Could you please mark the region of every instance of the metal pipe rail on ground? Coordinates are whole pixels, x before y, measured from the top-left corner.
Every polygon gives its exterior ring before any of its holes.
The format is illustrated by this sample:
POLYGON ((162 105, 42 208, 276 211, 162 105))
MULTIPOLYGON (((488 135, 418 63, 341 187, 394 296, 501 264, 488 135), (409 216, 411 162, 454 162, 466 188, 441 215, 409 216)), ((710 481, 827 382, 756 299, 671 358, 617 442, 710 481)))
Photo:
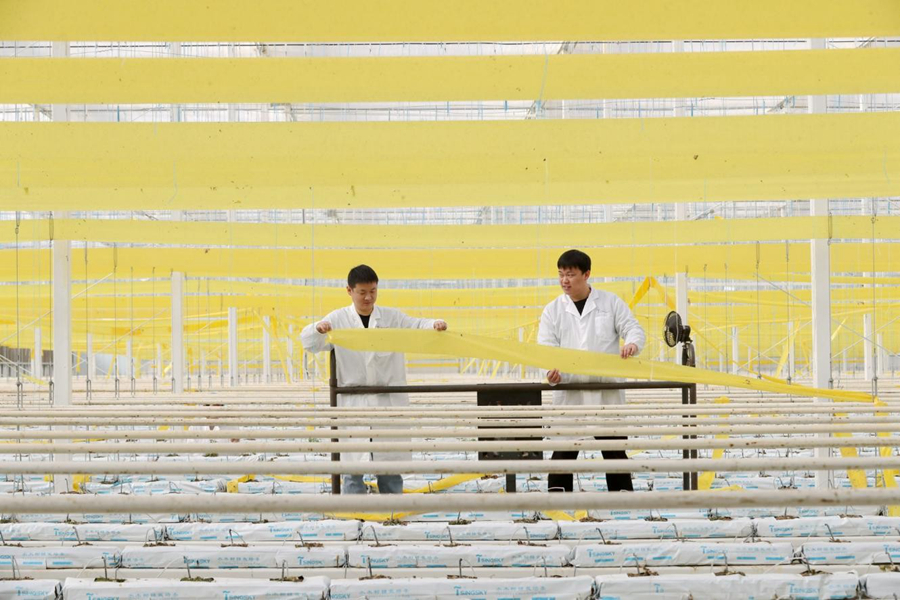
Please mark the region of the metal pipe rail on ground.
MULTIPOLYGON (((249 407, 272 406, 299 407, 313 411, 318 407, 327 407, 328 403, 323 394, 319 394, 314 398, 286 391, 281 399, 268 398, 264 399, 221 397, 217 394, 196 393, 193 397, 181 399, 163 398, 153 399, 129 398, 125 401, 121 399, 82 401, 73 402, 70 406, 79 408, 139 406, 143 407, 193 405, 201 404, 227 406, 242 406, 249 407)), ((730 399, 732 404, 757 404, 776 401, 763 398, 757 395, 749 396, 736 395, 732 392, 719 392, 703 397, 698 391, 698 406, 714 404, 724 395, 730 399)), ((425 410, 440 411, 453 411, 455 405, 443 399, 439 402, 435 399, 433 405, 426 399, 413 394, 411 398, 412 406, 421 407, 425 410)), ((624 406, 640 407, 653 404, 668 405, 675 405, 678 401, 655 396, 651 397, 630 397, 624 406)), ((812 398, 795 398, 785 399, 779 397, 777 402, 794 405, 810 405, 823 402, 812 398)), ((848 400, 840 400, 840 404, 871 406, 872 402, 868 400, 848 400)), ((897 404, 899 398, 880 393, 879 400, 888 404, 897 404)), ((465 402, 474 409, 476 404, 461 394, 456 398, 450 398, 454 402, 465 402)), ((49 407, 49 403, 45 400, 40 402, 26 402, 25 406, 31 405, 45 407, 49 407)), ((0 402, 0 407, 18 408, 19 404, 13 401, 9 402, 0 402)), ((393 411, 394 407, 381 407, 393 411)), ((770 398, 779 396, 771 393, 770 398)))
MULTIPOLYGON (((350 419, 330 418, 314 419, 231 417, 215 418, 157 418, 147 417, 129 418, 125 417, 55 418, 32 417, 19 419, 0 419, 0 432, 3 426, 11 428, 50 426, 94 427, 101 420, 105 427, 165 426, 172 427, 213 426, 254 427, 306 427, 310 428, 341 427, 412 427, 429 434, 416 437, 430 437, 434 429, 453 428, 457 430, 468 428, 546 428, 547 434, 555 429, 571 431, 580 427, 595 429, 592 423, 601 422, 603 427, 664 427, 672 422, 672 418, 635 417, 630 419, 620 418, 582 418, 542 419, 538 417, 518 419, 468 419, 464 418, 432 419, 350 419)), ((703 426, 725 428, 734 426, 779 425, 789 418, 790 422, 799 425, 833 424, 838 425, 883 426, 889 429, 900 424, 900 417, 805 416, 789 414, 777 417, 721 417, 702 421, 703 426)), ((695 415, 683 415, 682 419, 695 418, 695 415)))
MULTIPOLYGON (((385 461, 336 463, 324 460, 306 461, 218 461, 192 460, 175 462, 157 461, 16 461, 0 462, 0 475, 72 474, 107 475, 145 474, 153 475, 244 475, 265 472, 287 475, 367 474, 374 471, 380 474, 439 474, 484 473, 486 469, 480 469, 489 461, 385 461)), ((813 458, 802 457, 761 459, 757 458, 686 459, 673 470, 689 469, 694 472, 769 472, 900 469, 900 456, 885 457, 813 458)), ((593 473, 597 472, 618 473, 671 473, 675 462, 669 459, 587 460, 516 460, 491 460, 489 472, 511 474, 519 472, 536 473, 593 473)))
MULTIPOLYGON (((541 393, 545 391, 629 390, 652 389, 681 389, 681 400, 683 405, 695 405, 697 401, 697 385, 691 383, 658 381, 561 384, 521 383, 426 385, 382 386, 362 386, 342 387, 338 385, 337 363, 333 349, 330 354, 329 400, 331 408, 338 408, 338 395, 356 395, 402 393, 426 393, 433 394, 475 392, 478 396, 478 403, 481 404, 482 396, 491 398, 490 403, 506 404, 502 395, 507 392, 511 398, 529 391, 536 399, 536 404, 541 405, 541 393)), ((684 471, 683 476, 683 490, 696 490, 698 486, 698 472, 684 471)), ((341 494, 341 473, 333 473, 331 490, 334 495, 341 494)), ((697 458, 697 450, 685 448, 682 452, 684 460, 697 458)), ((507 491, 515 491, 515 476, 511 472, 507 477, 507 491)), ((332 462, 340 462, 340 452, 333 452, 331 458, 332 462)), ((683 439, 696 439, 696 435, 684 433, 683 439)), ((693 419, 694 415, 685 415, 681 418, 693 419)), ((519 399, 508 403, 518 403, 519 399)), ((333 437, 332 442, 338 441, 333 437)))
POLYGON ((450 494, 358 495, 248 495, 236 494, 143 496, 121 495, 83 495, 79 494, 44 496, 3 495, 0 499, 0 513, 7 515, 24 514, 88 514, 107 513, 136 514, 209 514, 240 513, 269 514, 305 512, 327 515, 369 513, 387 514, 474 511, 616 510, 717 509, 753 507, 884 506, 900 504, 900 492, 897 488, 861 489, 750 491, 711 494, 707 492, 595 493, 450 494))
MULTIPOLYGON (((478 410, 474 407, 465 409, 479 419, 512 419, 516 418, 571 419, 595 417, 608 417, 706 415, 710 416, 770 414, 827 415, 856 414, 900 414, 900 406, 823 406, 787 405, 772 403, 752 405, 721 405, 707 406, 697 405, 675 408, 665 406, 632 408, 626 407, 608 407, 598 410, 559 410, 549 407, 535 407, 531 410, 478 410)), ((380 419, 414 418, 418 420, 456 418, 457 412, 451 411, 431 412, 426 409, 397 411, 384 410, 380 407, 374 407, 369 411, 334 411, 334 416, 326 416, 331 410, 278 409, 248 409, 238 410, 208 405, 168 409, 172 415, 179 418, 194 417, 227 418, 258 417, 262 418, 329 419, 371 418, 380 419)), ((91 417, 129 418, 158 414, 159 409, 136 409, 122 406, 111 409, 76 409, 61 407, 57 409, 0 411, 0 418, 91 417)))
POLYGON ((218 441, 146 443, 134 442, 33 443, 24 442, 0 445, 0 455, 62 454, 73 455, 143 454, 160 455, 164 453, 238 455, 253 453, 295 453, 372 452, 539 452, 559 450, 599 451, 604 450, 683 450, 748 449, 869 448, 900 447, 900 436, 870 437, 812 438, 762 438, 666 440, 660 439, 596 440, 549 439, 534 441, 517 440, 497 441, 449 441, 371 442, 246 442, 218 441))
MULTIPOLYGON (((732 402, 702 403, 686 408, 673 404, 635 404, 627 403, 616 408, 595 410, 576 410, 571 408, 543 407, 483 411, 473 403, 453 403, 446 408, 421 405, 409 405, 400 409, 389 407, 375 407, 379 418, 399 417, 442 418, 459 413, 461 408, 473 417, 482 415, 503 418, 543 416, 550 417, 624 416, 658 414, 684 415, 689 414, 781 414, 785 412, 796 414, 900 414, 900 403, 880 404, 864 403, 827 405, 823 403, 779 403, 773 400, 761 403, 736 403, 732 402)), ((220 418, 231 415, 276 415, 295 418, 320 418, 333 414, 335 418, 348 418, 371 415, 376 413, 343 409, 333 412, 329 406, 278 406, 274 405, 224 406, 209 402, 196 402, 190 405, 172 405, 161 412, 161 407, 137 407, 126 405, 112 405, 101 407, 55 407, 50 406, 24 407, 11 407, 7 410, 0 410, 0 418, 37 417, 50 415, 71 416, 103 416, 107 414, 124 413, 135 416, 148 416, 166 414, 175 417, 191 416, 201 412, 211 417, 220 418)))
MULTIPOLYGON (((886 434, 900 431, 900 425, 889 423, 835 423, 823 420, 820 424, 773 425, 737 425, 706 423, 695 425, 649 426, 635 426, 630 426, 565 428, 561 427, 536 430, 530 427, 520 428, 456 428, 452 427, 423 429, 414 437, 431 439, 452 438, 507 437, 511 435, 520 438, 597 437, 623 436, 718 435, 782 435, 827 433, 886 434)), ((324 437, 353 439, 362 438, 410 439, 409 429, 337 430, 322 428, 282 429, 245 429, 180 431, 85 429, 81 430, 57 431, 42 429, 6 430, 0 429, 0 440, 70 439, 81 440, 85 438, 133 440, 144 439, 233 439, 240 437, 247 439, 319 439, 324 437)), ((159 425, 170 425, 165 421, 159 425)))

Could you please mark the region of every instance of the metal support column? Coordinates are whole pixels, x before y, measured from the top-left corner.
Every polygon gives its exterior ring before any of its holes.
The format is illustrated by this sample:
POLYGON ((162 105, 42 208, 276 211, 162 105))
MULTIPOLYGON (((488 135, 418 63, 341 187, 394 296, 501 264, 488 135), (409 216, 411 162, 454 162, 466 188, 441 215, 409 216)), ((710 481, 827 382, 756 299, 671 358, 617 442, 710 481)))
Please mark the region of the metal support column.
POLYGON ((239 384, 240 376, 240 366, 238 363, 238 334, 237 311, 237 307, 228 307, 228 369, 231 387, 235 387, 239 384))
POLYGON ((271 317, 267 315, 263 317, 264 324, 263 331, 263 351, 262 356, 263 366, 262 370, 264 383, 272 383, 271 360, 271 345, 272 341, 270 332, 271 330, 271 317))
POLYGON ((171 348, 172 370, 172 392, 181 395, 184 391, 184 350, 183 309, 184 273, 173 271, 171 277, 171 348))
MULTIPOLYGON (((828 388, 832 386, 831 367, 831 332, 830 269, 830 253, 829 240, 826 238, 810 239, 811 266, 813 349, 813 386, 821 388, 828 388)), ((826 96, 808 96, 808 113, 813 114, 826 113, 826 96)), ((829 213, 829 200, 810 200, 810 216, 827 217, 829 213)), ((821 489, 830 487, 831 473, 819 470, 816 474, 816 488, 821 489)), ((825 39, 811 39, 810 50, 825 50, 825 39)), ((815 454, 818 459, 830 456, 829 448, 817 448, 815 454)))

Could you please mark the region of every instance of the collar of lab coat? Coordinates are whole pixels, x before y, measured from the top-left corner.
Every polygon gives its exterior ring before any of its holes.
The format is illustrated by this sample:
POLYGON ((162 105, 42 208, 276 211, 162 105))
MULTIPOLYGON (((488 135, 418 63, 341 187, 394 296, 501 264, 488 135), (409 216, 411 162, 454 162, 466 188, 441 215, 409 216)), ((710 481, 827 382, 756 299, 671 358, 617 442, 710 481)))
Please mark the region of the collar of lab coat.
MULTIPOLYGON (((380 318, 380 308, 376 305, 371 313, 369 321, 369 328, 375 328, 380 318)), ((352 304, 347 308, 352 314, 355 319, 355 328, 363 328, 362 320, 354 305, 352 304)))
POLYGON ((592 287, 589 295, 586 300, 582 313, 579 314, 578 310, 574 302, 570 297, 566 295, 566 311, 582 318, 588 315, 592 311, 596 309, 595 298, 595 292, 592 287))

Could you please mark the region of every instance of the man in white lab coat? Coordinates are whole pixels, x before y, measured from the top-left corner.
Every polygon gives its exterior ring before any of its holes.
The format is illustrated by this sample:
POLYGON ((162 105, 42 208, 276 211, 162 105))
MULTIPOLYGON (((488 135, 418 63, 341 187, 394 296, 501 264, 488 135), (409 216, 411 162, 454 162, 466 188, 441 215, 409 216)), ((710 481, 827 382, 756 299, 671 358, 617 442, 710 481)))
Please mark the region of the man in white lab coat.
MULTIPOLYGON (((410 317, 396 309, 376 306, 378 278, 374 270, 367 265, 359 265, 349 271, 347 292, 353 302, 350 306, 335 310, 320 321, 306 326, 301 333, 302 346, 308 351, 315 352, 335 350, 339 386, 397 386, 406 384, 405 356, 401 353, 383 352, 360 352, 334 346, 328 342, 327 333, 333 329, 364 328, 401 328, 447 330, 445 321, 410 317)), ((338 395, 338 405, 343 407, 408 406, 410 400, 405 392, 392 394, 338 395)), ((376 460, 410 460, 410 453, 398 452, 373 453, 341 453, 341 459, 349 461, 376 460)), ((377 475, 378 493, 403 493, 402 475, 377 475)), ((344 475, 342 481, 342 492, 351 494, 367 492, 362 475, 344 475)), ((391 441, 379 437, 377 441, 391 441)))
MULTIPOLYGON (((620 355, 623 360, 639 354, 646 341, 645 333, 627 305, 615 294, 590 288, 591 258, 579 250, 568 250, 558 260, 559 283, 564 293, 545 307, 540 320, 538 343, 544 345, 620 355), (620 349, 619 338, 625 339, 620 349)), ((594 405, 623 404, 625 399, 624 390, 570 391, 560 390, 553 393, 553 405, 594 405)), ((595 382, 619 380, 561 373, 556 368, 546 373, 550 384, 595 382)), ((633 490, 630 474, 607 473, 606 479, 609 491, 633 490)), ((573 491, 573 474, 549 474, 548 487, 550 491, 573 491)), ((555 451, 550 459, 575 460, 579 451, 555 451)), ((626 451, 602 451, 604 459, 627 459, 626 451)), ((624 439, 616 436, 596 439, 624 439)))

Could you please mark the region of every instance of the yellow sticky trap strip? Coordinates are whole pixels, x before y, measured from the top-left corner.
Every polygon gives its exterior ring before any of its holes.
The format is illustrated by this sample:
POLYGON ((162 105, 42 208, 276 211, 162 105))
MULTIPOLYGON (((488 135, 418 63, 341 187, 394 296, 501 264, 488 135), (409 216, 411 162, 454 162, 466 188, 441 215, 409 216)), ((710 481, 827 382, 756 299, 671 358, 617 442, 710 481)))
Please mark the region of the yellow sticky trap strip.
POLYGON ((195 103, 300 103, 409 102, 489 100, 549 100, 595 98, 616 99, 649 98, 767 96, 884 93, 900 91, 900 83, 893 74, 900 71, 900 49, 891 48, 782 51, 621 54, 571 54, 500 56, 379 57, 303 58, 94 58, 83 60, 44 58, 22 58, 0 61, 0 103, 90 104, 195 103))
POLYGON ((374 521, 387 521, 392 519, 399 520, 418 513, 407 512, 402 513, 328 513, 327 516, 337 519, 349 520, 374 521))
POLYGON ((575 521, 580 519, 564 511, 558 510, 547 510, 542 512, 543 515, 548 518, 555 521, 575 521))
POLYGON ((429 485, 409 490, 409 489, 403 491, 407 494, 427 493, 444 491, 466 482, 479 479, 485 476, 485 474, 457 474, 449 477, 443 478, 429 485))
MULTIPOLYGON (((148 277, 165 269, 189 268, 198 277, 346 278, 346 265, 359 260, 360 250, 351 249, 178 248, 161 246, 150 253, 140 248, 121 248, 116 252, 120 272, 134 270, 135 277, 148 277)), ((536 266, 555 262, 566 247, 533 246, 528 248, 468 249, 431 248, 412 253, 408 249, 373 249, 364 251, 368 261, 377 265, 381 277, 411 280, 454 279, 528 279, 534 277, 536 266), (413 253, 428 260, 409 262, 413 253)), ((755 279, 756 252, 753 246, 745 244, 723 244, 668 247, 640 245, 629 250, 629 261, 621 261, 622 249, 615 247, 586 248, 594 261, 605 264, 604 272, 614 277, 633 277, 635 273, 660 274, 707 269, 707 275, 749 280, 755 279), (722 262, 710 263, 710 253, 714 253, 722 262)), ((831 245, 832 267, 843 272, 900 271, 900 258, 889 243, 848 242, 831 245)), ((95 248, 86 271, 83 262, 73 264, 73 277, 99 279, 110 277, 107 265, 113 262, 112 248, 95 248)), ((760 247, 760 273, 767 278, 783 278, 785 245, 767 244, 760 247)), ((810 268, 809 243, 795 242, 788 247, 792 256, 792 277, 810 268)), ((479 294, 457 290, 454 294, 468 301, 454 309, 461 311, 489 306, 500 308, 499 301, 487 298, 482 306, 480 299, 494 290, 479 290, 479 294)), ((0 281, 15 281, 15 249, 2 249, 0 253, 0 281)), ((735 312, 735 324, 755 323, 756 299, 736 292, 729 302, 753 305, 753 311, 735 312)), ((19 249, 20 264, 50 262, 50 253, 46 250, 19 249)), ((867 298, 862 289, 845 291, 835 289, 835 297, 845 301, 864 302, 867 298)), ((555 298, 550 288, 542 288, 540 297, 527 297, 527 291, 507 292, 506 297, 518 295, 527 299, 523 306, 534 307, 546 293, 555 298)), ((112 312, 112 299, 91 296, 90 309, 103 307, 112 312)), ((514 322, 497 326, 496 330, 509 329, 540 317, 530 313, 514 322)), ((876 300, 897 299, 897 288, 891 287, 877 292, 876 300)), ((152 299, 148 294, 135 298, 135 306, 150 311, 152 299)), ((725 308, 711 306, 709 321, 721 319, 725 308)), ((624 295, 626 286, 603 284, 602 288, 624 295)), ((14 296, 3 290, 7 307, 14 308, 14 296)), ((804 318, 809 308, 791 311, 794 318, 804 318)), ((83 296, 73 300, 73 307, 84 308, 83 296)), ((242 319, 240 325, 256 326, 252 318, 242 319)), ((295 288, 290 296, 304 296, 301 289, 295 288)), ((775 301, 778 295, 774 293, 762 300, 775 301)), ((428 303, 418 290, 421 306, 428 303)), ((784 311, 770 311, 785 319, 784 311)), ((239 305, 226 298, 226 306, 239 305)), ((322 302, 333 298, 330 292, 322 302)), ((278 288, 269 288, 273 296, 278 288)))
MULTIPOLYGON (((863 489, 867 488, 867 478, 865 470, 851 469, 847 469, 847 475, 853 489, 863 489)), ((854 458, 858 457, 858 449, 850 447, 840 447, 840 455, 845 458, 854 458)), ((835 432, 834 436, 843 438, 852 437, 852 433, 842 432, 835 432)), ((837 413, 835 417, 846 417, 847 413, 837 413)))
POLYGON ((164 205, 173 209, 344 208, 475 205, 488 196, 495 205, 577 204, 589 197, 596 203, 720 201, 889 196, 900 195, 900 113, 867 113, 638 119, 554 119, 381 123, 0 123, 0 208, 7 210, 121 210, 154 209, 164 205), (173 185, 173 164, 177 166, 177 187, 173 185))
POLYGON ((250 475, 248 474, 232 480, 226 481, 226 493, 239 493, 238 485, 241 483, 247 483, 245 482, 255 481, 255 475, 250 475))
POLYGON ((266 475, 278 480, 294 482, 315 483, 331 483, 331 477, 319 476, 289 475, 266 475))
POLYGON ((708 491, 717 492, 731 492, 744 491, 743 486, 737 485, 732 485, 724 487, 713 489, 708 491))
MULTIPOLYGON (((898 474, 898 470, 886 469, 882 471, 882 478, 883 486, 887 488, 897 488, 898 484, 896 478, 898 474)), ((893 455, 894 449, 889 447, 880 447, 879 452, 881 457, 889 458, 893 455)), ((888 511, 888 515, 893 517, 900 516, 900 506, 892 505, 887 507, 888 511)), ((874 406, 886 406, 886 403, 875 397, 874 406)), ((887 432, 879 432, 876 437, 889 437, 892 435, 887 432)), ((888 416, 888 413, 876 413, 876 416, 883 417, 888 416)), ((879 480, 876 476, 876 487, 878 486, 879 480)))
POLYGON ((240 42, 249 40, 308 43, 509 41, 584 40, 611 41, 675 39, 734 39, 891 36, 900 34, 900 17, 892 0, 807 0, 703 3, 689 0, 643 0, 624 12, 617 0, 558 0, 552 3, 535 0, 457 0, 451 4, 437 0, 387 0, 374 4, 365 0, 345 0, 339 3, 317 3, 293 0, 262 0, 251 5, 239 0, 136 0, 128 2, 117 0, 30 0, 26 2, 0 1, 5 18, 0 21, 0 39, 12 41, 90 41, 94 40, 240 42))
POLYGON ((637 358, 623 360, 615 355, 551 347, 448 331, 444 332, 399 329, 351 330, 330 331, 329 338, 332 343, 355 351, 411 352, 487 359, 526 364, 546 369, 557 368, 566 373, 608 377, 619 377, 644 380, 662 380, 735 387, 769 392, 856 401, 872 401, 872 396, 864 393, 790 385, 637 358))
MULTIPOLYGON (((83 486, 91 481, 92 475, 86 474, 72 474, 72 490, 77 493, 84 493, 83 486)), ((50 475, 45 475, 43 480, 49 482, 54 480, 54 476, 50 475)), ((56 475, 56 477, 61 477, 60 475, 56 475)))

